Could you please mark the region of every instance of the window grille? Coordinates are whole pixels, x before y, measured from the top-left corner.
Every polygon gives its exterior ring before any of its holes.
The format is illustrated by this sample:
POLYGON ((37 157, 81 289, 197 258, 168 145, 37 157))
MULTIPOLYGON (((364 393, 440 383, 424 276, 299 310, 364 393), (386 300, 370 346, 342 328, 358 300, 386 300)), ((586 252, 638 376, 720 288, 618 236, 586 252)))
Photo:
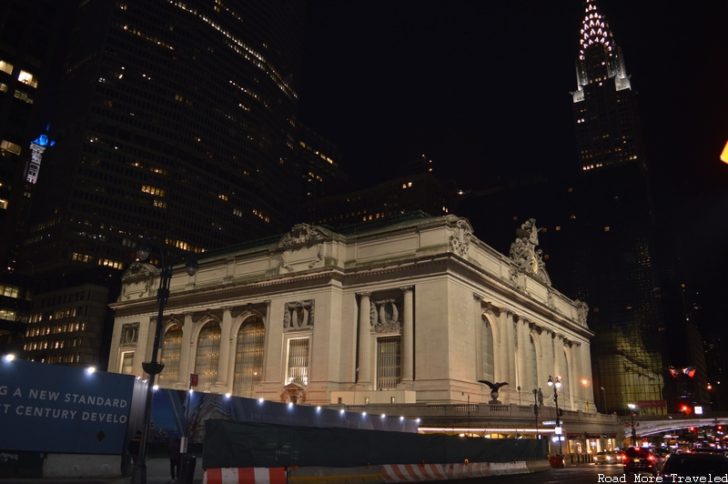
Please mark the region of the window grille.
POLYGON ((125 374, 133 374, 133 365, 134 351, 129 351, 127 352, 122 352, 121 356, 120 369, 120 373, 125 374))
POLYGON ((165 364, 162 371, 159 375, 159 384, 172 384, 178 380, 179 368, 181 345, 183 333, 181 327, 175 326, 167 331, 164 337, 161 352, 161 363, 165 364))
POLYGON ((254 391, 254 385, 260 383, 262 377, 265 331, 262 321, 258 318, 253 318, 246 321, 240 328, 238 332, 235 361, 235 371, 233 392, 237 395, 252 395, 254 391))
POLYGON ((207 322, 200 332, 198 340, 195 362, 195 372, 198 376, 198 386, 205 387, 215 383, 217 379, 218 371, 220 341, 221 337, 221 332, 220 325, 216 322, 207 322))
POLYGON ((302 338, 289 340, 288 373, 287 383, 297 383, 303 385, 308 385, 309 357, 309 338, 302 338))
POLYGON ((400 336, 378 338, 377 365, 377 389, 383 390, 396 388, 401 379, 401 340, 400 336))

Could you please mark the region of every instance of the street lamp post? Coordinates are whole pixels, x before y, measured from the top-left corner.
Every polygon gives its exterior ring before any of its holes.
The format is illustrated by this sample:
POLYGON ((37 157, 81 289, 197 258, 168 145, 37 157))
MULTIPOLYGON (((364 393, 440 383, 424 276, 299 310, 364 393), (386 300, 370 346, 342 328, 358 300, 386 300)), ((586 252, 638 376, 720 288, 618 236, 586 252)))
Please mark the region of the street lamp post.
POLYGON ((628 403, 628 407, 630 411, 631 423, 631 428, 632 446, 636 446, 637 437, 636 432, 635 422, 635 418, 637 410, 637 405, 633 403, 628 403))
MULTIPOLYGON (((161 263, 160 280, 157 292, 158 308, 151 360, 142 364, 142 368, 149 376, 146 392, 144 412, 142 436, 139 448, 138 458, 135 463, 133 478, 134 484, 147 484, 147 477, 146 457, 148 444, 154 386, 156 377, 163 370, 164 365, 157 360, 163 332, 163 318, 164 308, 169 296, 169 289, 173 270, 172 266, 167 264, 165 260, 165 252, 160 246, 156 247, 161 263)), ((141 243, 137 249, 137 258, 141 263, 151 255, 152 247, 141 243)), ((197 263, 193 260, 188 260, 186 268, 188 275, 195 275, 197 268, 197 263)))
POLYGON ((554 379, 549 374, 548 381, 548 386, 553 388, 553 396, 555 405, 556 415, 556 430, 555 432, 559 442, 559 455, 562 456, 563 455, 562 451, 563 451, 562 447, 563 431, 561 427, 560 413, 558 405, 558 391, 561 387, 561 379, 559 375, 554 379))

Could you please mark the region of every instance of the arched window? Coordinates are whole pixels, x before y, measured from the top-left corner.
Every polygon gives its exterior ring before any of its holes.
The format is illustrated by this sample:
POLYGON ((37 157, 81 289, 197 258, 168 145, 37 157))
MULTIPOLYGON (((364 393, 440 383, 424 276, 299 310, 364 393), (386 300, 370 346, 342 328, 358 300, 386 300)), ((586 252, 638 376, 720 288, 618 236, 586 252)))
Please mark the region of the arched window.
POLYGON ((219 323, 215 321, 208 321, 199 334, 195 362, 195 372, 198 376, 198 385, 202 388, 208 387, 216 382, 218 371, 221 331, 219 323))
POLYGON ((236 349, 233 391, 236 395, 247 395, 252 396, 254 392, 254 386, 262 380, 265 328, 263 323, 259 317, 254 316, 247 319, 241 326, 238 332, 236 349))
POLYGON ((482 330, 482 375, 483 379, 494 382, 494 342, 493 333, 491 325, 489 321, 485 318, 482 330))
POLYGON ((158 378, 159 386, 170 385, 178 381, 179 373, 180 357, 181 345, 183 334, 182 328, 178 325, 174 325, 167 330, 163 338, 161 350, 161 363, 165 365, 158 378))

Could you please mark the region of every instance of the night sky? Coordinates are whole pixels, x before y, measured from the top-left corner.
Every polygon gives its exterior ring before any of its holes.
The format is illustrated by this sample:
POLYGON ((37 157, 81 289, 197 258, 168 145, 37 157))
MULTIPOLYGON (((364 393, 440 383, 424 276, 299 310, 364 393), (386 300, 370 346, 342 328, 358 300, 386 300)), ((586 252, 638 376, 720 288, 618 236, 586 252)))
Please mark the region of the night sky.
MULTIPOLYGON (((570 91, 576 90, 575 63, 583 4, 582 0, 537 1, 359 1, 311 0, 307 8, 303 62, 299 84, 302 121, 339 146, 343 169, 363 185, 396 176, 423 151, 434 160, 436 176, 457 181, 464 188, 482 188, 519 174, 577 169, 570 91)), ((725 31, 728 14, 728 0, 705 0, 690 2, 603 0, 597 2, 624 54, 627 70, 638 96, 640 116, 654 187, 663 245, 671 246, 680 277, 701 290, 708 326, 726 326, 728 255, 728 167, 717 158, 728 137, 728 36, 725 31)))

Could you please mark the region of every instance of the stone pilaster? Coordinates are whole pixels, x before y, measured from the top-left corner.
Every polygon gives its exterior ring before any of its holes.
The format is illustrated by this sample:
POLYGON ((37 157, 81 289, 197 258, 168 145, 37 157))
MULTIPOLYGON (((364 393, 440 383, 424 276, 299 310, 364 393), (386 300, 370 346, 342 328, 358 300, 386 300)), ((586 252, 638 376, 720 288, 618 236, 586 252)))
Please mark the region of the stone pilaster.
POLYGON ((231 346, 233 341, 232 334, 232 318, 231 311, 228 307, 223 310, 223 315, 222 319, 218 368, 218 372, 216 385, 226 389, 231 387, 228 372, 231 350, 231 346))
POLYGON ((403 315, 402 346, 402 381, 407 382, 411 382, 414 376, 413 372, 414 350, 414 286, 407 286, 400 289, 403 291, 403 315))
POLYGON ((185 314, 184 316, 183 335, 180 354, 179 371, 177 380, 185 389, 189 384, 189 374, 193 372, 194 353, 196 348, 193 344, 192 335, 194 328, 193 323, 192 314, 185 314))
POLYGON ((371 328, 370 305, 370 292, 363 292, 359 294, 359 320, 358 343, 359 350, 357 383, 361 383, 368 388, 371 384, 371 328))

